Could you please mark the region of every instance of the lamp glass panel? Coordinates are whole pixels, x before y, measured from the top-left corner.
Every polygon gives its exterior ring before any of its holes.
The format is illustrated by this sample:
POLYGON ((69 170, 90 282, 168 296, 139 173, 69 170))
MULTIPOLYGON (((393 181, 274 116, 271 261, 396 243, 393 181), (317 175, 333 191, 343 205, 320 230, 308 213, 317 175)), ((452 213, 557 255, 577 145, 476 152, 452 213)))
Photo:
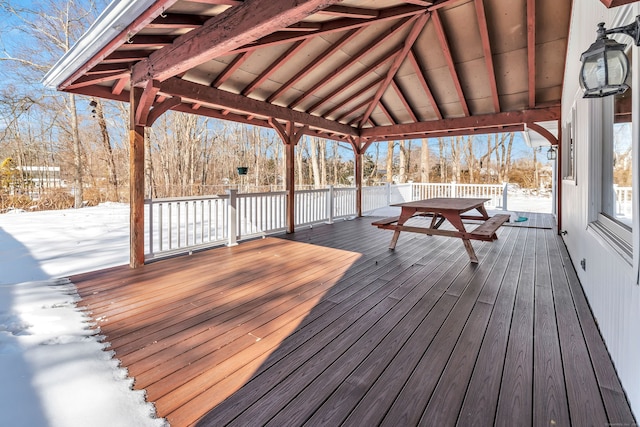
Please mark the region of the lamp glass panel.
POLYGON ((583 83, 585 89, 592 89, 601 87, 605 84, 606 76, 604 57, 601 55, 597 55, 586 59, 583 66, 581 83, 583 83))
POLYGON ((625 81, 627 77, 628 66, 628 62, 627 58, 624 53, 624 52, 616 50, 617 51, 607 51, 608 80, 605 84, 612 85, 622 85, 625 81))

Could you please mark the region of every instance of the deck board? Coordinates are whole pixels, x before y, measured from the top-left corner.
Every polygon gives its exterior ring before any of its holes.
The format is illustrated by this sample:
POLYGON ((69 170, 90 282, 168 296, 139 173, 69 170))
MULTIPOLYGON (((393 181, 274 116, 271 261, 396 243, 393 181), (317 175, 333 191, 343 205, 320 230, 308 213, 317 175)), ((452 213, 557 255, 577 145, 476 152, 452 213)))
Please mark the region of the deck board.
POLYGON ((113 350, 162 417, 166 417, 173 426, 270 425, 510 425, 631 423, 634 419, 561 240, 555 234, 551 215, 525 214, 530 220, 500 227, 496 242, 473 242, 480 264, 471 264, 459 239, 402 232, 395 252, 387 249, 392 232, 371 227, 372 217, 302 229, 293 234, 248 241, 234 247, 222 247, 149 264, 138 270, 121 267, 71 277, 82 298, 79 304, 90 311, 113 350))

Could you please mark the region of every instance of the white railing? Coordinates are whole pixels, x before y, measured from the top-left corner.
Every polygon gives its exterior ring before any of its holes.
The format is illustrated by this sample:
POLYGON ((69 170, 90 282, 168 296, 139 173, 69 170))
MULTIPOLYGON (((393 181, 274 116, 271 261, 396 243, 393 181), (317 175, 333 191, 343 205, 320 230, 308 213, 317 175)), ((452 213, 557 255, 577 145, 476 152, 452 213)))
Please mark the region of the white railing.
POLYGON ((454 182, 450 183, 413 183, 413 200, 419 200, 437 197, 455 197, 478 198, 490 198, 489 202, 487 202, 487 206, 492 208, 503 207, 504 203, 503 197, 505 193, 506 184, 460 184, 454 182))
POLYGON ((145 253, 152 258, 157 254, 163 254, 168 255, 223 243, 228 239, 227 215, 227 200, 229 196, 209 196, 205 197, 171 198, 146 200, 146 213, 145 218, 147 229, 145 247, 145 253))
POLYGON ((616 185, 614 185, 616 211, 616 215, 625 217, 632 218, 632 187, 619 187, 616 185))
MULTIPOLYGON (((237 244, 238 240, 268 235, 286 230, 286 192, 245 193, 240 194, 235 190, 228 190, 226 195, 156 199, 146 200, 146 215, 145 252, 147 260, 224 244, 231 246, 237 244)), ((388 185, 363 188, 362 208, 364 213, 392 204, 434 197, 474 197, 489 198, 488 207, 506 207, 506 185, 438 184, 409 183, 397 185, 388 185)), ((337 219, 357 216, 356 189, 352 187, 346 188, 330 188, 323 189, 295 191, 294 223, 298 227, 324 222, 331 223, 337 219)))

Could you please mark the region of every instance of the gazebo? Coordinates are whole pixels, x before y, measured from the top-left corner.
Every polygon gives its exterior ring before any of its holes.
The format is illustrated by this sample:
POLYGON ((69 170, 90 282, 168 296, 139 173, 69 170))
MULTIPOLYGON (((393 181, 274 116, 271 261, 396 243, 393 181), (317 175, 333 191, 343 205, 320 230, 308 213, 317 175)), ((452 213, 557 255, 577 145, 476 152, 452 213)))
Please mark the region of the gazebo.
POLYGON ((355 155, 355 182, 358 193, 358 213, 361 213, 362 155, 374 141, 534 130, 556 146, 559 139, 540 123, 558 121, 572 2, 549 0, 308 0, 161 0, 115 1, 109 5, 97 21, 45 77, 45 84, 67 92, 127 102, 131 105, 130 135, 131 267, 144 264, 143 218, 144 214, 144 130, 166 111, 172 110, 272 128, 279 134, 286 148, 287 231, 294 231, 294 150, 301 136, 307 134, 350 143, 355 155))

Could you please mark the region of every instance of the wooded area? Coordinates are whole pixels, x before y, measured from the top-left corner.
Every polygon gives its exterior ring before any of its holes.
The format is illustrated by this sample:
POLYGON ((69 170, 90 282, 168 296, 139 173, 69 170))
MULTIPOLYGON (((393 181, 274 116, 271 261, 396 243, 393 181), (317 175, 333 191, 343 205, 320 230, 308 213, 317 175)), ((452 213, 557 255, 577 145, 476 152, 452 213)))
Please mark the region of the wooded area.
MULTIPOLYGON (((6 24, 2 31, 3 53, 0 63, 0 71, 7 83, 0 93, 0 138, 1 210, 10 206, 44 208, 91 205, 106 201, 126 202, 128 198, 128 105, 50 91, 41 86, 41 78, 53 64, 74 42, 105 6, 105 2, 89 3, 70 0, 49 0, 26 6, 14 1, 0 1, 0 9, 6 24)), ((184 196, 221 193, 230 188, 238 188, 242 191, 267 191, 283 189, 284 163, 283 144, 273 130, 168 111, 147 132, 145 176, 147 197, 184 196), (246 175, 239 175, 237 167, 248 167, 246 175)), ((514 156, 515 133, 500 134, 383 142, 372 144, 365 156, 363 185, 374 185, 386 182, 402 182, 516 183, 522 187, 538 189, 541 185, 540 172, 543 168, 533 148, 524 155, 514 156)), ((305 135, 296 148, 296 185, 301 188, 354 185, 354 163, 352 150, 347 144, 305 135)))

